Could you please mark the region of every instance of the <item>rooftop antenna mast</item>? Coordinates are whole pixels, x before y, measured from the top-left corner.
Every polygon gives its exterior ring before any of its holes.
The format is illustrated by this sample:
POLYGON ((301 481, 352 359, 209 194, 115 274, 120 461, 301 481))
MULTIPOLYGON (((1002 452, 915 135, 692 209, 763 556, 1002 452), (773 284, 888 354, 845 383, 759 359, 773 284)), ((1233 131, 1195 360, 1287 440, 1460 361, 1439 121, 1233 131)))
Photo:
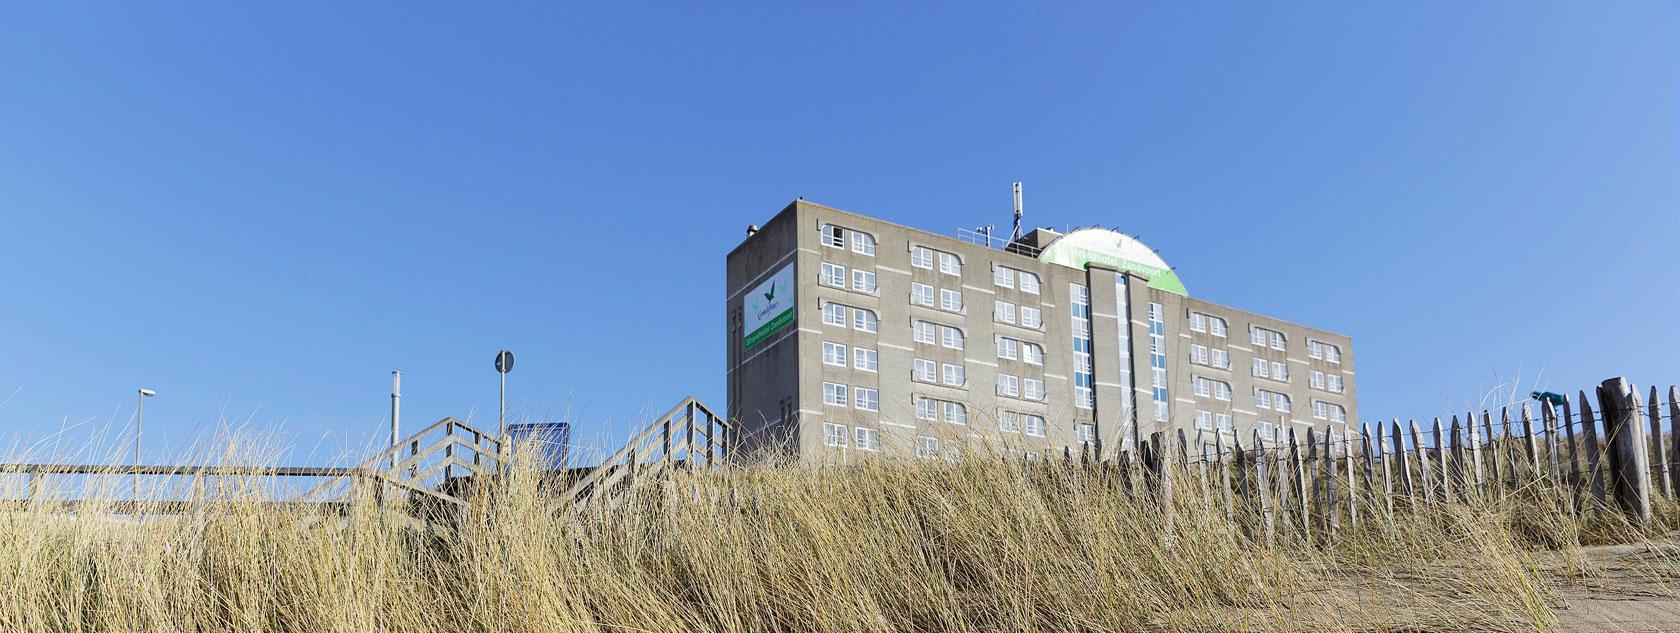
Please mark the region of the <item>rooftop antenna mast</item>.
POLYGON ((1022 201, 1022 183, 1017 181, 1013 185, 1013 200, 1014 204, 1013 223, 1013 228, 1011 242, 1021 239, 1022 234, 1022 224, 1021 226, 1023 208, 1022 201))

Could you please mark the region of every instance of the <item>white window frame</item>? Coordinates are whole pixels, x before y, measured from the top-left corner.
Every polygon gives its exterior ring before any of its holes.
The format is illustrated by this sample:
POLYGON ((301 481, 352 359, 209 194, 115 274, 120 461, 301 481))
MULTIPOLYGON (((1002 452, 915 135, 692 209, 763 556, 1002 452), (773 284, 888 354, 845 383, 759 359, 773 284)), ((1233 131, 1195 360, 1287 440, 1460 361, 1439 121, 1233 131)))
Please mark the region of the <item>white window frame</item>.
POLYGON ((1268 341, 1269 331, 1264 328, 1257 326, 1251 326, 1251 342, 1257 349, 1265 347, 1268 341))
POLYGON ((851 243, 853 252, 862 254, 873 257, 876 253, 877 242, 873 235, 859 231, 853 231, 851 243))
POLYGON ((1317 399, 1312 400, 1312 415, 1314 419, 1324 420, 1328 419, 1328 403, 1317 399))
POLYGON ((1286 343, 1287 339, 1283 333, 1276 331, 1270 331, 1271 345, 1271 349, 1279 351, 1285 351, 1287 347, 1286 343))
POLYGON ((934 298, 935 294, 934 287, 930 285, 917 282, 912 282, 911 287, 911 303, 930 307, 934 305, 934 298))
POLYGON ((848 386, 840 383, 824 382, 824 391, 823 400, 825 405, 845 407, 848 403, 848 386))
POLYGON ((826 286, 842 288, 843 289, 847 287, 846 281, 847 277, 845 267, 841 265, 825 261, 821 263, 820 284, 826 286))
POLYGON ((940 298, 940 308, 947 311, 956 312, 962 312, 964 305, 962 293, 956 290, 942 288, 939 290, 940 298))
POLYGON ((823 305, 823 324, 844 327, 849 326, 850 308, 842 304, 830 302, 823 305), (834 320, 838 316, 838 321, 834 320))
POLYGON ((846 229, 837 225, 830 224, 826 224, 821 227, 822 241, 823 245, 833 248, 839 248, 843 249, 845 244, 844 233, 846 229))
POLYGON ((1328 377, 1327 389, 1332 392, 1337 393, 1343 393, 1345 389, 1345 384, 1343 378, 1338 374, 1329 374, 1328 377))
POLYGON ((1016 323, 1016 308, 1015 304, 999 300, 994 300, 994 319, 999 322, 1011 324, 1016 323))
POLYGON ((1199 430, 1212 431, 1214 427, 1213 422, 1213 417, 1211 412, 1204 410, 1196 410, 1194 413, 1194 427, 1199 430))
POLYGON ((1033 437, 1044 437, 1046 424, 1043 416, 1032 414, 1025 415, 1024 423, 1026 435, 1033 437))
POLYGON ((996 266, 994 269, 994 285, 998 287, 1006 288, 1015 289, 1015 270, 1004 266, 996 266))
POLYGON ((1195 332, 1207 332, 1207 316, 1201 313, 1192 311, 1189 315, 1189 322, 1188 326, 1190 331, 1195 332))
POLYGON ((1320 341, 1309 339, 1307 342, 1307 356, 1311 359, 1321 359, 1323 356, 1322 344, 1320 341))
POLYGON ((1226 338, 1228 331, 1228 326, 1226 321, 1222 318, 1215 316, 1209 316, 1209 331, 1214 337, 1226 338))
POLYGON ((1256 377, 1270 378, 1270 364, 1266 359, 1258 357, 1253 358, 1252 375, 1256 377))
POLYGON ((879 364, 878 350, 870 348, 858 347, 853 347, 853 368, 870 373, 877 373, 879 364))
POLYGON ((877 315, 871 310, 860 308, 853 308, 853 329, 858 331, 870 333, 878 333, 879 325, 879 320, 877 315))
POLYGON ((1011 374, 999 373, 997 376, 997 395, 1019 398, 1020 394, 1020 377, 1011 374))
POLYGON ((1038 295, 1041 291, 1041 285, 1039 277, 1034 273, 1023 271, 1016 271, 1018 288, 1024 293, 1038 295))
POLYGON ((1281 412, 1292 412, 1292 399, 1286 394, 1276 392, 1272 392, 1272 409, 1281 412))
POLYGON ((913 380, 920 382, 933 383, 937 383, 939 378, 938 373, 938 364, 931 359, 913 358, 913 380))
POLYGON ((874 388, 864 387, 858 386, 853 388, 853 396, 854 408, 865 411, 878 412, 880 403, 878 390, 874 388))
POLYGON ((966 385, 966 367, 963 365, 944 363, 941 368, 941 377, 942 383, 948 386, 960 387, 966 385))
POLYGON ((949 401, 941 401, 945 422, 965 426, 967 420, 966 411, 966 407, 960 403, 949 401))
POLYGON ((966 339, 966 334, 959 328, 941 325, 940 336, 941 346, 946 348, 960 350, 965 349, 966 339))
POLYGON ((848 353, 846 345, 829 341, 822 341, 822 358, 825 365, 844 367, 848 366, 848 353))
POLYGON ((916 343, 937 344, 939 340, 938 325, 927 321, 915 321, 913 324, 913 337, 916 343))
POLYGON ((854 438, 857 449, 864 451, 874 452, 879 450, 879 430, 860 426, 854 428, 854 438))
POLYGON ((1022 382, 1022 398, 1033 401, 1044 401, 1046 394, 1044 380, 1032 378, 1023 377, 1022 382))
POLYGON ((874 294, 877 289, 877 280, 875 272, 866 270, 859 268, 853 268, 851 276, 852 290, 870 294, 874 294))
POLYGON ((933 250, 923 246, 913 246, 911 253, 911 264, 913 267, 931 270, 934 268, 934 261, 933 250))
POLYGON ((1043 325, 1043 319, 1042 312, 1039 308, 1023 305, 1019 306, 1019 320, 1018 325, 1034 330, 1042 329, 1043 325))
POLYGON ((1287 363, 1275 361, 1271 363, 1271 377, 1275 380, 1285 382, 1289 382, 1289 371, 1287 363))
POLYGON ((939 263, 939 269, 941 273, 960 276, 961 274, 962 263, 960 259, 956 254, 940 251, 935 251, 937 255, 939 263))
POLYGON ((939 457, 939 441, 937 437, 922 436, 918 436, 916 453, 918 458, 929 459, 939 457))
POLYGON ((1230 358, 1228 350, 1221 348, 1211 348, 1211 366, 1222 369, 1230 369, 1230 358))
POLYGON ((1342 354, 1338 345, 1325 343, 1325 360, 1330 363, 1339 364, 1342 362, 1342 354))
POLYGON ((1002 359, 1015 360, 1019 360, 1019 349, 1020 341, 1006 337, 997 337, 996 353, 998 358, 1002 359))
POLYGON ((1019 433, 1021 424, 1018 414, 1012 411, 1004 410, 999 412, 999 428, 1000 432, 1009 433, 1019 433))
POLYGON ((1211 366, 1209 358, 1209 350, 1206 346, 1198 344, 1192 344, 1190 347, 1190 362, 1193 364, 1207 365, 1211 366))
POLYGON ((830 447, 844 448, 848 447, 847 429, 845 425, 829 422, 825 422, 823 426, 824 432, 824 445, 830 447))
POLYGON ((918 396, 914 401, 917 420, 938 421, 940 413, 940 401, 936 399, 930 398, 923 396, 918 396))
POLYGON ((1040 366, 1044 365, 1044 351, 1043 347, 1035 343, 1025 341, 1021 341, 1021 360, 1028 364, 1040 366))

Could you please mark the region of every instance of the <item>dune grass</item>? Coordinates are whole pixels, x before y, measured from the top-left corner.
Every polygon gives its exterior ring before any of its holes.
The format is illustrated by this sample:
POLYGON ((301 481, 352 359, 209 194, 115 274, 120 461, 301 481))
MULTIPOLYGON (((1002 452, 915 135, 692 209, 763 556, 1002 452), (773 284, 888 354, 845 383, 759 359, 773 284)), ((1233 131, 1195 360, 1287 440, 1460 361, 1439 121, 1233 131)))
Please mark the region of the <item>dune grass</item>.
POLYGON ((474 491, 447 531, 411 528, 404 508, 360 500, 344 515, 262 505, 267 485, 220 486, 198 493, 234 502, 199 514, 133 520, 90 511, 74 517, 39 502, 0 513, 0 631, 661 631, 1548 630, 1555 626, 1554 585, 1592 570, 1567 554, 1582 543, 1635 541, 1676 521, 1666 503, 1657 526, 1635 528, 1609 514, 1588 521, 1561 509, 1554 490, 1526 489, 1498 498, 1395 513, 1365 507, 1359 530, 1346 526, 1333 544, 1285 530, 1269 545, 1250 512, 1228 522, 1215 495, 1183 483, 1168 517, 1142 494, 1131 496, 1115 477, 1056 466, 1034 467, 979 459, 913 464, 866 461, 841 468, 790 466, 642 478, 609 501, 556 515, 538 472, 523 468, 474 491))

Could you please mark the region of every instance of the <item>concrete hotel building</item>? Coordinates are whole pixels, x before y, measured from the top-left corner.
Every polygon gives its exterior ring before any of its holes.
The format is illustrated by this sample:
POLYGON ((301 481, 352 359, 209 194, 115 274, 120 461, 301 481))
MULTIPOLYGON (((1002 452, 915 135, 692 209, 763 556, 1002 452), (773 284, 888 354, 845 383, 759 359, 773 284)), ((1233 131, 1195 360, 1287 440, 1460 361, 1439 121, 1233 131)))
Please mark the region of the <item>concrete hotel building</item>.
POLYGON ((1276 435, 1287 425, 1344 431, 1348 421, 1357 419, 1352 344, 1348 337, 1190 297, 1170 267, 1138 240, 1109 229, 1032 230, 1011 241, 952 238, 800 200, 784 209, 727 255, 727 415, 739 425, 735 455, 748 460, 791 451, 806 461, 844 459, 862 452, 929 457, 986 447, 1019 455, 1088 448, 1108 457, 1155 431, 1181 428, 1210 451, 1217 432, 1240 433, 1246 446, 1254 430, 1276 435))

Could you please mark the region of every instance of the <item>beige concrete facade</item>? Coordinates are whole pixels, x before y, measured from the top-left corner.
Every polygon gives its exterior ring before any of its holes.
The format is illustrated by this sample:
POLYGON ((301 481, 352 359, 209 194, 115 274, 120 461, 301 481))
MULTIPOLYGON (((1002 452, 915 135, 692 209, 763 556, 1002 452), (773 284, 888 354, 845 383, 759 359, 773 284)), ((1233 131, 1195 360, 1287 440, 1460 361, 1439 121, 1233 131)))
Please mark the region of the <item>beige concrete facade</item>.
MULTIPOLYGON (((736 455, 747 462, 782 453, 818 461, 850 459, 862 451, 902 457, 987 449, 1022 454, 1126 450, 1135 427, 1145 437, 1156 430, 1185 429, 1192 441, 1212 446, 1217 430, 1239 434, 1247 446, 1256 426, 1342 428, 1357 417, 1352 343, 1348 337, 1148 287, 1146 278, 1093 264, 1077 269, 800 200, 788 206, 727 256, 727 415, 740 425, 736 455), (748 348, 746 294, 789 265, 793 267, 794 320, 748 348), (1091 354, 1090 380, 1082 377, 1075 333, 1083 331, 1091 354), (1153 363, 1164 368, 1165 412, 1158 417, 1153 363), (1088 304, 1089 320, 1075 319, 1077 298, 1088 304), (1023 287, 1021 272, 1037 278, 1037 293, 1023 287), (918 321, 934 328, 932 341, 918 335, 918 321), (961 418, 947 415, 945 402, 963 406, 961 418), (827 397, 840 385, 845 389, 844 405, 827 397), (1081 381, 1090 383, 1089 406, 1082 406, 1081 381), (962 332, 960 349, 945 334, 947 328, 962 332), (1029 309, 1040 313, 1042 323, 1022 322, 1029 309), (1152 340, 1151 310, 1158 316, 1158 339, 1152 340), (1289 412, 1281 411, 1275 393, 1289 398, 1289 412), (1042 381, 1043 394, 1029 393, 1030 381, 1042 381), (1001 283, 998 267, 1011 269, 1009 284, 1001 283), (1027 351, 1029 344, 1042 348, 1042 359, 1027 351), (1258 375, 1255 358, 1265 363, 1265 377, 1258 375), (834 358, 843 345, 844 363, 834 358)), ((1021 243, 1041 247, 1060 236, 1043 230, 1028 235, 1021 243)))

